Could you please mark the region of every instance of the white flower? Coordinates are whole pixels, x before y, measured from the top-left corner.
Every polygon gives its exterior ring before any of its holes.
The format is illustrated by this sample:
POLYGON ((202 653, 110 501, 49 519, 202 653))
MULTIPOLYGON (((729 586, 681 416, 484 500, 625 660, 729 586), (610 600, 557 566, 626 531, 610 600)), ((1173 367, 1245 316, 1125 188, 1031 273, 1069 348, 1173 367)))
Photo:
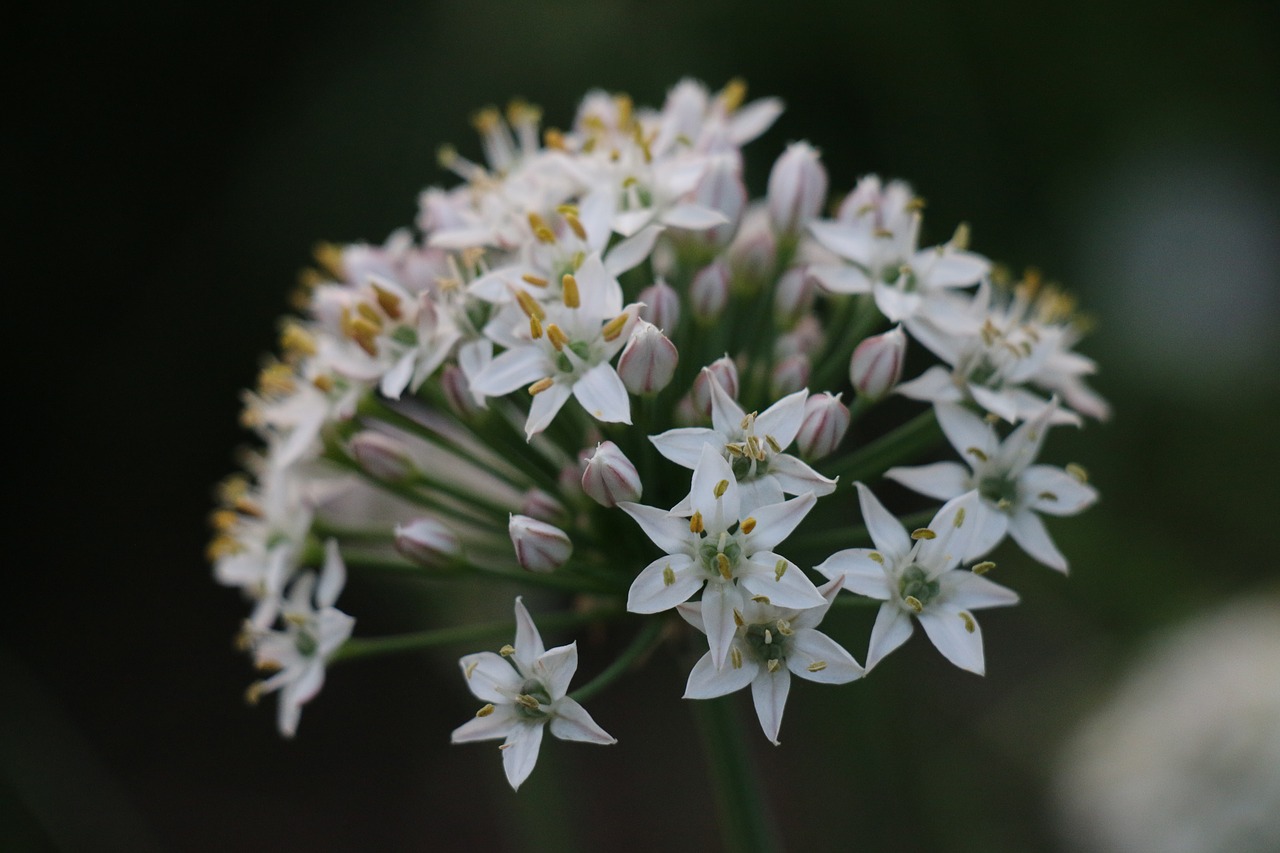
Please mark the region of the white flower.
POLYGON ((694 468, 701 458, 704 446, 710 446, 731 463, 733 475, 739 486, 743 511, 749 513, 758 507, 782 502, 784 494, 812 493, 819 496, 831 493, 837 481, 823 476, 796 457, 783 452, 795 439, 803 423, 808 391, 802 389, 779 400, 759 415, 746 413, 723 388, 714 373, 704 369, 710 389, 713 429, 694 427, 674 429, 649 438, 660 453, 673 462, 687 468, 694 468))
POLYGON ((518 789, 534 768, 545 727, 549 725, 552 734, 561 739, 611 745, 617 741, 597 725, 581 705, 566 695, 567 687, 577 667, 576 643, 547 650, 521 599, 515 601, 516 634, 514 646, 503 647, 501 654, 483 652, 464 656, 459 662, 471 693, 486 703, 475 717, 453 731, 451 739, 454 744, 503 738, 503 764, 509 784, 518 789))
POLYGON ((335 539, 326 542, 325 562, 319 578, 312 572, 303 573, 293 583, 286 598, 278 603, 280 616, 284 626, 282 630, 251 631, 249 636, 256 665, 262 671, 275 671, 268 679, 252 684, 246 696, 254 703, 262 695, 278 690, 278 728, 285 737, 292 737, 296 731, 302 706, 319 692, 324 682, 326 662, 350 636, 356 620, 332 606, 345 583, 346 571, 335 539))
POLYGON ((862 483, 857 483, 862 514, 876 549, 844 549, 814 568, 829 579, 843 578, 848 591, 883 601, 872 632, 866 665, 867 671, 904 642, 913 632, 911 619, 914 615, 938 650, 956 666, 981 675, 985 671, 981 632, 971 610, 1016 604, 1018 595, 972 572, 956 568, 972 531, 971 519, 979 502, 976 494, 968 494, 944 504, 928 527, 909 534, 862 483))
POLYGON ((972 491, 981 497, 970 519, 974 529, 963 559, 976 559, 993 549, 1008 533, 1035 560, 1060 571, 1067 571, 1067 560, 1052 542, 1037 512, 1060 516, 1075 515, 1094 503, 1098 496, 1095 489, 1082 481, 1082 475, 1051 466, 1034 464, 1057 408, 1056 398, 1041 413, 1019 426, 1001 443, 992 425, 960 406, 939 403, 935 408, 938 421, 955 450, 966 460, 969 470, 957 462, 941 462, 924 466, 892 468, 885 476, 929 497, 947 500, 972 491))
POLYGON ((735 629, 733 613, 741 594, 738 587, 783 607, 803 608, 821 605, 824 599, 800 568, 771 550, 796 528, 817 500, 811 491, 795 499, 741 512, 740 489, 729 464, 712 445, 705 445, 692 477, 692 489, 687 501, 691 517, 633 503, 619 504, 665 554, 643 569, 629 588, 627 610, 638 613, 657 613, 686 601, 706 585, 701 602, 712 657, 717 668, 724 664, 735 629))
MULTIPOLYGON (((842 585, 842 580, 836 579, 817 589, 824 599, 823 604, 801 610, 785 609, 753 599, 743 600, 735 614, 736 631, 729 645, 729 666, 717 667, 710 651, 697 662, 689 675, 684 699, 708 699, 724 695, 750 684, 757 715, 766 736, 776 746, 785 703, 789 692, 791 674, 820 683, 843 684, 861 677, 864 670, 848 652, 829 637, 816 629, 842 585)), ((706 633, 701 603, 681 604, 677 611, 693 626, 706 633)))

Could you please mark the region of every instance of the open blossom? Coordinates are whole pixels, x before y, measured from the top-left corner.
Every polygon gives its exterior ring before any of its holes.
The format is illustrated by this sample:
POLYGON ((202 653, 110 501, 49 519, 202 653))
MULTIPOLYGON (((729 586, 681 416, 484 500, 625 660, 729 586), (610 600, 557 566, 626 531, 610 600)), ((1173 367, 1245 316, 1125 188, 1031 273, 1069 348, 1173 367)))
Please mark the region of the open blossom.
MULTIPOLYGON (((707 699, 731 693, 750 684, 756 711, 766 737, 776 745, 784 708, 789 691, 791 674, 818 683, 843 684, 861 677, 865 670, 846 650, 825 634, 816 629, 843 584, 838 578, 817 589, 824 599, 823 604, 803 609, 787 609, 752 598, 743 598, 735 611, 736 631, 729 645, 728 665, 717 667, 710 650, 697 662, 689 675, 684 698, 707 699)), ((707 633, 701 603, 679 604, 678 611, 683 618, 703 633, 707 633)))
POLYGON ((576 643, 547 650, 521 599, 515 601, 516 634, 514 645, 504 647, 500 654, 482 652, 465 656, 459 662, 469 689, 475 697, 486 703, 472 719, 455 729, 451 739, 454 744, 503 738, 502 751, 504 769, 509 783, 517 790, 534 769, 545 728, 558 738, 600 744, 614 744, 616 740, 601 728, 578 702, 565 694, 578 664, 576 643))
POLYGON ((1097 490, 1085 483, 1078 469, 1067 470, 1035 463, 1058 406, 1055 399, 1034 417, 1019 426, 1002 442, 992 425, 960 406, 939 403, 935 408, 938 421, 952 446, 965 460, 969 469, 957 462, 941 462, 923 466, 892 468, 885 476, 930 497, 946 500, 971 492, 980 498, 972 512, 973 534, 962 558, 975 559, 992 550, 1007 534, 1040 563, 1064 572, 1068 562, 1052 541, 1037 513, 1064 516, 1081 512, 1097 500, 1097 490))
POLYGON ((1018 595, 973 572, 957 568, 972 532, 972 518, 978 503, 977 495, 969 494, 945 503, 928 526, 909 534, 862 483, 857 484, 863 518, 876 549, 848 549, 836 553, 814 569, 831 579, 842 578, 848 591, 883 601, 872 632, 866 667, 868 671, 909 638, 913 631, 911 617, 917 619, 937 649, 956 666, 981 675, 985 669, 981 632, 971 610, 1016 604, 1018 595))
POLYGON ((729 464, 712 445, 705 445, 693 474, 688 516, 633 503, 618 504, 639 524, 647 536, 666 554, 643 568, 629 589, 627 609, 639 613, 657 613, 686 601, 704 587, 701 604, 712 656, 718 668, 725 660, 735 628, 733 614, 742 590, 783 607, 802 608, 821 605, 823 599, 807 576, 791 562, 772 551, 802 521, 817 500, 811 491, 796 499, 742 511, 740 490, 729 464))

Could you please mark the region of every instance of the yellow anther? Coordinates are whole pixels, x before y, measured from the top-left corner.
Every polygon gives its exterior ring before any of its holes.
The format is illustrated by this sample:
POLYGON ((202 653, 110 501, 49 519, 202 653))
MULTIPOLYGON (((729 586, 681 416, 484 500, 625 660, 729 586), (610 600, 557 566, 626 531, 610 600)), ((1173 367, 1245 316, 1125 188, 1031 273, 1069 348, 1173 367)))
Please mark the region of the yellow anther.
POLYGON ((795 633, 787 620, 779 618, 775 623, 778 633, 783 636, 791 636, 795 633))
POLYGON ((268 396, 286 396, 293 393, 296 389, 295 375, 291 367, 284 364, 273 364, 263 369, 258 375, 258 387, 261 393, 268 396))
POLYGON ((813 662, 807 666, 807 670, 811 672, 819 672, 827 668, 827 662, 819 660, 813 662))
POLYGON ((466 667, 464 674, 467 679, 470 679, 473 675, 479 664, 479 660, 474 661, 466 667))
POLYGON ((523 281, 533 286, 543 288, 547 287, 549 283, 546 278, 541 277, 530 274, 524 274, 521 278, 523 281))
POLYGON ((747 447, 748 455, 757 460, 763 460, 765 457, 761 444, 757 436, 753 435, 747 437, 747 447))
POLYGON ((580 307, 580 295, 578 285, 574 276, 566 273, 562 278, 562 297, 564 305, 569 308, 576 308, 580 307))
POLYGON ((980 461, 984 462, 988 461, 988 455, 978 447, 970 447, 966 449, 966 453, 970 454, 980 461))
POLYGON ((509 657, 515 654, 515 648, 510 644, 506 644, 499 650, 499 654, 504 657, 509 657))
POLYGON ((236 498, 232 505, 236 511, 245 515, 257 517, 262 517, 264 512, 261 506, 245 494, 236 498))
POLYGON ((931 540, 936 538, 936 534, 931 530, 927 528, 919 528, 911 533, 911 538, 914 540, 931 540))
POLYGON ((1012 507, 1012 501, 1006 498, 1001 498, 997 503, 997 507, 1003 510, 1006 510, 1012 507))
POLYGON ((766 628, 763 633, 763 640, 765 645, 769 645, 772 644, 773 638, 772 634, 770 630, 766 628))
POLYGON ((209 521, 211 527, 217 532, 224 533, 235 527, 240 522, 240 515, 234 511, 229 509, 219 509, 210 514, 209 521))
POLYGON ((399 296, 381 287, 375 283, 371 283, 378 305, 389 318, 395 320, 400 319, 402 315, 401 306, 402 301, 399 296))
POLYGON ((873 236, 878 238, 887 239, 891 239, 893 236, 893 232, 882 227, 878 227, 873 230, 873 236))
POLYGON ((314 356, 317 351, 315 338, 301 326, 295 323, 286 323, 281 330, 280 341, 281 349, 290 356, 314 356))
POLYGON ((610 342, 618 338, 621 334, 629 319, 629 315, 624 312, 611 320, 602 327, 602 337, 605 341, 610 342))
POLYGON ((532 397, 551 388, 554 382, 550 377, 546 377, 531 384, 528 388, 528 392, 532 397))
POLYGON ((455 147, 451 145, 446 144, 438 147, 437 152, 437 161, 440 166, 445 169, 452 169, 457 163, 460 158, 455 147))
POLYGON ((1064 467, 1066 472, 1080 483, 1087 483, 1088 479, 1087 471, 1081 466, 1075 463, 1070 463, 1064 467))
POLYGON ((373 358, 379 354, 376 339, 380 330, 363 317, 356 317, 349 323, 349 337, 364 351, 373 358))
POLYGON ((780 582, 782 578, 785 574, 789 567, 788 562, 784 559, 779 559, 775 565, 775 582, 780 582))
POLYGON ((474 113, 471 118, 472 124, 476 131, 483 134, 497 130, 501 123, 501 119, 499 111, 494 106, 487 106, 474 113))
POLYGON ((540 706, 539 701, 534 697, 528 694, 521 694, 516 697, 518 703, 524 707, 531 710, 537 710, 540 706))
POLYGON ((969 613, 961 611, 959 615, 964 623, 966 631, 973 634, 976 630, 976 623, 969 613))
POLYGON ((958 529, 963 525, 966 515, 966 510, 964 507, 960 507, 957 511, 953 526, 958 529))
POLYGON ((962 251, 968 249, 970 240, 970 230, 968 224, 962 222, 957 227, 949 244, 954 248, 962 251))
POLYGON ((209 561, 214 562, 222 558, 241 552, 244 548, 237 540, 226 534, 216 536, 211 540, 205 551, 206 557, 209 561))
POLYGON ((281 671, 284 667, 281 663, 273 659, 263 659, 255 662, 255 669, 264 674, 269 674, 281 671))
POLYGON ((980 575, 984 575, 996 567, 996 563, 991 561, 983 561, 973 566, 972 569, 973 573, 980 575))
POLYGON ((573 254, 570 260, 570 265, 573 270, 576 271, 580 269, 585 260, 586 256, 583 251, 579 250, 573 254))
POLYGON ((569 343, 569 339, 560 327, 553 323, 546 328, 548 338, 557 351, 562 351, 565 346, 569 343))
POLYGON ((756 416, 756 412, 752 412, 745 415, 744 416, 740 423, 740 428, 745 432, 749 431, 752 429, 756 416))
POLYGON ((734 622, 737 627, 744 627, 745 623, 744 617, 738 609, 734 607, 733 614, 734 622))
POLYGON ((727 581, 732 580, 732 570, 730 562, 726 555, 722 553, 717 553, 715 559, 716 567, 723 579, 727 581))
POLYGON ((724 105, 726 112, 732 113, 738 109, 744 101, 747 93, 747 83, 741 78, 732 78, 720 93, 720 97, 724 105))
POLYGON ((741 457, 745 455, 744 447, 740 444, 734 443, 728 443, 726 447, 731 456, 741 457))
POLYGON ((774 673, 778 671, 781 665, 780 661, 776 659, 770 659, 767 663, 767 669, 769 673, 774 673))
POLYGON ((921 197, 913 197, 905 206, 906 210, 917 211, 922 211, 926 206, 926 201, 921 197))
POLYGON ((548 244, 556 242, 554 233, 543 218, 537 212, 530 212, 527 216, 529 225, 535 236, 540 242, 548 244))
POLYGON ((767 596, 761 595, 754 595, 751 600, 754 602, 763 604, 767 605, 771 604, 771 600, 767 596))
POLYGON ((587 233, 575 211, 562 213, 563 217, 568 224, 575 235, 581 240, 587 240, 587 233))
POLYGON ((319 242, 313 248, 313 258, 322 271, 336 280, 340 281, 345 279, 345 270, 343 262, 343 252, 340 246, 326 242, 319 242))
POLYGON ((765 438, 767 443, 774 453, 782 453, 782 448, 776 439, 771 435, 766 434, 765 438))
POLYGON ((1050 491, 1044 491, 1036 495, 1038 499, 1051 501, 1055 502, 1059 500, 1058 496, 1054 493, 1050 491))
POLYGON ((532 339, 536 340, 541 338, 543 334, 543 328, 537 316, 529 316, 530 326, 530 334, 532 339))
POLYGON ((631 125, 633 113, 633 103, 631 97, 624 93, 618 93, 613 96, 614 103, 618 116, 618 128, 624 129, 631 125))
POLYGON ((566 150, 565 138, 562 132, 554 128, 549 128, 544 131, 543 138, 544 144, 547 148, 562 151, 566 150))
POLYGON ((545 309, 527 291, 517 290, 514 295, 519 305, 526 315, 532 317, 536 317, 540 320, 544 320, 546 317, 545 309))
POLYGON ((495 709, 494 705, 490 703, 483 706, 476 713, 476 717, 486 717, 492 714, 495 709))
MULTIPOLYGON (((485 249, 481 247, 469 247, 461 251, 460 255, 463 267, 472 270, 478 267, 485 255, 485 249)), ((451 267, 457 273, 457 269, 453 266, 452 257, 450 260, 451 267)))
POLYGON ((723 479, 717 483, 713 490, 714 498, 721 499, 729 487, 729 482, 727 479, 723 479))
POLYGON ((870 559, 877 563, 882 565, 884 564, 884 560, 883 556, 879 553, 875 551, 870 551, 867 555, 869 559, 870 559))
POLYGON ((311 380, 313 386, 322 392, 326 394, 330 393, 335 387, 334 381, 330 375, 324 374, 319 374, 311 380))
POLYGON ((246 703, 252 706, 257 705, 262 694, 262 682, 258 681, 251 684, 246 688, 244 696, 246 703))
POLYGON ((740 528, 743 534, 750 534, 755 528, 757 523, 755 517, 749 517, 742 521, 740 528))
POLYGON ((623 180, 621 185, 623 189, 627 189, 638 184, 639 182, 637 178, 633 176, 629 176, 623 180))
POLYGON ((908 595, 904 600, 905 602, 914 612, 919 613, 923 612, 924 606, 916 597, 908 595))
POLYGON ((703 518, 700 511, 695 511, 690 520, 690 532, 696 534, 701 534, 704 530, 703 518))
POLYGON ((734 669, 741 669, 743 661, 741 651, 736 647, 731 647, 730 656, 731 664, 734 669))
POLYGON ((674 584, 676 577, 674 572, 670 565, 664 567, 662 574, 664 586, 670 586, 674 584))
POLYGON ((366 320, 378 329, 381 330, 383 323, 382 317, 378 313, 372 306, 363 302, 359 302, 355 309, 362 319, 366 320))
POLYGON ((651 163, 653 159, 651 149, 649 144, 649 140, 644 137, 641 126, 637 124, 633 126, 633 138, 635 142, 640 149, 645 163, 651 163))

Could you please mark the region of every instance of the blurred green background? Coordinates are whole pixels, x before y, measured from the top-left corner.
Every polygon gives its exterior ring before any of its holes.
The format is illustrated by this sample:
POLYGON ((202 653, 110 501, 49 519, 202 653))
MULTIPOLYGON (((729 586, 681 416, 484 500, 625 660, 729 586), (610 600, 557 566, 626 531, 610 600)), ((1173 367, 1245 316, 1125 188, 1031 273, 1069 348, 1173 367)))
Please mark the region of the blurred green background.
MULTIPOLYGON (((1096 509, 1050 527, 1074 567, 1065 580, 1010 549, 999 552, 1001 580, 1022 593, 1023 606, 983 616, 989 675, 981 680, 949 667, 920 636, 860 684, 794 689, 778 749, 747 729, 790 849, 930 851, 1157 849, 1103 844, 1109 817, 1070 793, 1061 768, 1086 752, 1072 739, 1167 633, 1208 615, 1280 598, 1277 420, 1280 383, 1280 16, 1268 2, 893 3, 589 2, 123 3, 23 10, 16 15, 5 184, 17 233, 9 248, 15 378, 11 427, 10 550, 0 632, 0 848, 90 850, 715 849, 715 811, 677 666, 660 659, 593 702, 592 714, 621 741, 607 750, 550 742, 529 785, 514 796, 488 749, 448 746, 448 732, 472 712, 451 652, 335 668, 292 743, 276 737, 272 704, 251 710, 240 699, 252 671, 230 643, 245 610, 236 593, 213 585, 202 555, 211 485, 234 467, 239 389, 251 382, 296 274, 317 239, 378 241, 413 218, 418 189, 453 180, 434 164, 440 143, 479 156, 467 118, 476 107, 520 95, 544 107, 548 125, 565 125, 587 88, 622 90, 653 106, 684 75, 718 86, 736 75, 789 105, 776 127, 746 150, 753 195, 787 141, 805 138, 821 148, 836 193, 868 171, 908 179, 928 201, 925 240, 944 240, 959 220, 972 224, 974 248, 1017 269, 1032 264, 1075 291, 1099 327, 1081 348, 1103 364, 1096 384, 1117 410, 1111 423, 1053 437, 1048 458, 1083 463, 1104 495, 1096 509)), ((1280 733, 1274 703, 1240 721, 1219 712, 1226 700, 1203 676, 1253 652, 1244 690, 1274 697, 1280 674, 1276 647, 1245 640, 1169 678, 1188 715, 1247 737, 1211 769, 1228 792, 1280 733)), ((406 629, 425 602, 355 578, 342 602, 365 633, 406 629)), ((580 637, 585 673, 600 669, 623 637, 580 637)), ((1231 850, 1269 849, 1244 815, 1231 850)), ((838 633, 863 658, 868 628, 854 622, 838 633)), ((1250 818, 1274 830, 1280 800, 1250 818)), ((1258 777, 1280 798, 1279 770, 1258 777)), ((1141 761, 1120 786, 1143 785, 1141 761)))

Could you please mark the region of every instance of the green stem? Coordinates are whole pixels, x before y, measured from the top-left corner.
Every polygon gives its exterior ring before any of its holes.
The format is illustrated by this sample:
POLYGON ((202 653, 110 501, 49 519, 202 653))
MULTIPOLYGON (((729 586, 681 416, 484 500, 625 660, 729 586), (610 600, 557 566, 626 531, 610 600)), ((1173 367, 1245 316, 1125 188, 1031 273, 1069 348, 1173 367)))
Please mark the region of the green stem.
POLYGON ((814 388, 826 388, 848 369, 849 361, 854 349, 878 324, 882 317, 869 293, 855 297, 850 297, 847 306, 841 306, 843 311, 838 312, 840 327, 833 326, 830 330, 833 344, 815 364, 814 374, 810 385, 814 388))
POLYGON ((571 698, 579 702, 586 702, 610 685, 631 668, 632 664, 656 645, 666 620, 660 617, 649 619, 645 627, 641 630, 623 652, 604 670, 591 681, 569 694, 571 698))
POLYGON ((703 744, 716 800, 724 849, 741 853, 767 853, 781 849, 774 820, 767 808, 759 783, 760 777, 748 755, 742 721, 731 695, 709 700, 695 700, 691 703, 703 744))
POLYGON ((449 579, 463 577, 473 577, 543 587, 566 592, 589 592, 609 594, 620 593, 619 589, 574 572, 570 566, 564 566, 552 573, 542 573, 508 570, 463 563, 437 570, 432 570, 404 560, 353 555, 346 558, 348 568, 402 572, 432 579, 449 579))
POLYGON ((942 435, 932 407, 905 424, 858 450, 827 465, 824 472, 829 476, 842 476, 842 488, 856 481, 865 481, 881 475, 885 471, 900 463, 910 461, 936 444, 942 435))

